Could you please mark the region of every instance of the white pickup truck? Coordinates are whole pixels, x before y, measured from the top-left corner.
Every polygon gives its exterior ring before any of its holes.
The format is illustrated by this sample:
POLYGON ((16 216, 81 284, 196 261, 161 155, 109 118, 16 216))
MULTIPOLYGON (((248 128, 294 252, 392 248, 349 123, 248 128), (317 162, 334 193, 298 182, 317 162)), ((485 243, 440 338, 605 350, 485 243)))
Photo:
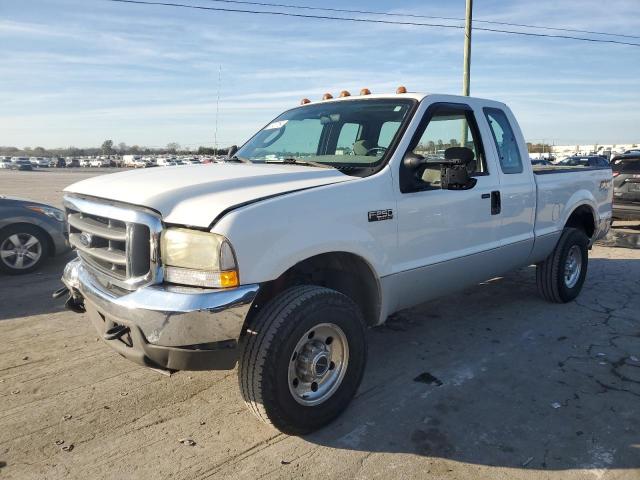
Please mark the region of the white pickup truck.
POLYGON ((64 198, 71 242, 79 256, 65 267, 63 280, 69 292, 68 308, 86 313, 107 343, 126 358, 151 367, 169 370, 232 369, 237 365, 243 399, 256 416, 286 433, 301 434, 326 425, 344 410, 356 392, 364 372, 367 353, 365 328, 382 324, 390 314, 521 267, 537 264, 537 283, 542 297, 553 302, 569 302, 579 294, 587 272, 588 248, 607 232, 611 220, 612 174, 610 168, 532 168, 522 133, 510 109, 502 103, 476 98, 431 94, 353 95, 343 92, 340 98, 308 102, 279 115, 222 163, 125 172, 91 178, 67 187, 64 198))

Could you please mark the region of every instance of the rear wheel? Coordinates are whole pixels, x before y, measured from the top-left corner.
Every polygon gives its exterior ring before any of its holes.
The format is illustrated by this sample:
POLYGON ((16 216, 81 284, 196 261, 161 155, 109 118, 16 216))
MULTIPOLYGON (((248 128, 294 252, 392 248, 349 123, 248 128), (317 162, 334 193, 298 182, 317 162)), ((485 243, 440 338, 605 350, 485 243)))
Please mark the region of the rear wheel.
POLYGON ((44 261, 48 254, 48 243, 46 237, 40 229, 31 225, 26 224, 10 225, 0 232, 0 270, 9 274, 23 274, 31 272, 37 269, 44 261))
POLYGON ((284 291, 266 305, 249 327, 241 345, 242 350, 238 371, 241 393, 249 409, 261 420, 288 434, 302 434, 311 432, 329 423, 345 409, 355 394, 363 375, 366 359, 365 325, 358 307, 346 296, 336 291, 316 286, 297 286, 284 291))
POLYGON ((559 241, 551 255, 544 261, 537 264, 536 275, 538 288, 541 294, 546 300, 557 303, 564 303, 574 300, 579 294, 586 278, 588 263, 588 250, 589 240, 587 236, 582 230, 573 228, 566 228, 563 232, 559 241))

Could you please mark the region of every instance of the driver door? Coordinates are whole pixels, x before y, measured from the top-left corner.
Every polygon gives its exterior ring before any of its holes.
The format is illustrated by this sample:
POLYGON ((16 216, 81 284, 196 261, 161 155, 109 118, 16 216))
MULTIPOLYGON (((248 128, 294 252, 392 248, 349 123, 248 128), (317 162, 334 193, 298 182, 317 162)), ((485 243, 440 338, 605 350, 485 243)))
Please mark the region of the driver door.
POLYGON ((435 103, 428 108, 409 146, 408 152, 422 156, 435 162, 423 169, 400 172, 401 183, 397 193, 398 246, 395 253, 394 264, 396 273, 392 283, 398 303, 396 309, 405 308, 452 291, 459 290, 462 286, 489 278, 498 266, 496 262, 499 240, 500 212, 493 203, 492 192, 499 192, 499 177, 492 165, 488 166, 474 110, 467 104, 435 103), (478 182, 470 190, 442 190, 440 184, 440 165, 436 163, 443 159, 446 148, 461 146, 472 149, 476 163, 467 168, 478 182), (402 182, 413 175, 413 182, 402 182))

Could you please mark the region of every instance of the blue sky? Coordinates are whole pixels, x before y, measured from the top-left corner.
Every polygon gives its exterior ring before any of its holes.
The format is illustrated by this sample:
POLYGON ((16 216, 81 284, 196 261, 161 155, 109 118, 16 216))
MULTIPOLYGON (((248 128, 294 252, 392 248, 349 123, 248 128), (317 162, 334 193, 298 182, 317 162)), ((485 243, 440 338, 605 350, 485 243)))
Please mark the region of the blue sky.
MULTIPOLYGON (((239 143, 283 110, 297 104, 302 97, 319 98, 323 92, 356 91, 365 86, 376 92, 392 92, 400 83, 415 91, 459 94, 461 90, 463 33, 459 30, 340 22, 204 11, 114 3, 103 0, 0 0, 0 145, 57 147, 98 145, 106 138, 131 145, 162 146, 174 141, 186 146, 213 145, 219 69, 222 68, 218 125, 219 145, 239 143)), ((473 36, 471 94, 507 102, 517 114, 527 140, 567 144, 640 142, 640 48, 477 32, 473 36)), ((637 0, 564 0, 513 1, 475 0, 474 18, 640 35, 640 18, 637 0)), ((282 3, 457 17, 464 17, 464 0, 399 2, 376 0, 290 0, 282 3)), ((206 0, 183 0, 188 4, 234 7, 206 0)))

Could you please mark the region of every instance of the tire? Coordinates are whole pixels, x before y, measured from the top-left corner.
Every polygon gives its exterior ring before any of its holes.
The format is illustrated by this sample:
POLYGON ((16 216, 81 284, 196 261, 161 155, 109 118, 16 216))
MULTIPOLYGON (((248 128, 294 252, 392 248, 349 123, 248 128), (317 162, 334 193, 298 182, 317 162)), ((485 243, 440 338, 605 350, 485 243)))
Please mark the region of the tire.
POLYGON ((575 299, 580 293, 586 277, 588 266, 588 251, 589 239, 583 230, 572 228, 565 228, 554 250, 547 259, 536 266, 536 277, 538 289, 541 295, 548 301, 556 303, 566 303, 575 299))
POLYGON ((27 224, 11 225, 0 231, 0 271, 12 275, 26 274, 37 270, 49 255, 49 243, 45 233, 40 228, 27 224), (18 250, 20 253, 11 254, 18 250))
POLYGON ((238 375, 241 394, 249 409, 262 421, 287 434, 299 435, 312 432, 328 424, 345 410, 358 389, 364 373, 367 351, 364 322, 360 310, 350 298, 334 290, 316 286, 296 286, 286 290, 268 302, 251 323, 246 334, 242 339, 238 375), (324 377, 316 376, 324 371, 324 377), (328 348, 330 353, 321 353, 328 348))

